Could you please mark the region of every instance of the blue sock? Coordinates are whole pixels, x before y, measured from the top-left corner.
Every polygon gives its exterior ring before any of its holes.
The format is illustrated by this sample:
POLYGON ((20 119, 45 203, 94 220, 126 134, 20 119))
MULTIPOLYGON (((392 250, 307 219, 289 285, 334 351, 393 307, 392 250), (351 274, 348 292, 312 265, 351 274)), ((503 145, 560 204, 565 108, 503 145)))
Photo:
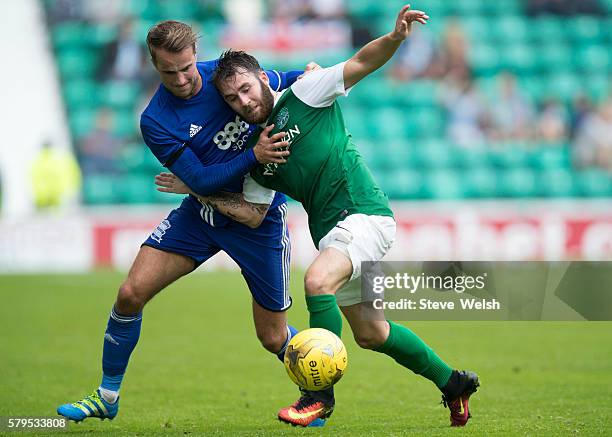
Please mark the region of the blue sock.
POLYGON ((104 338, 103 355, 102 360, 103 376, 100 388, 117 392, 120 388, 121 383, 128 363, 129 358, 138 341, 140 333, 142 321, 142 312, 131 316, 123 316, 118 314, 113 306, 109 319, 104 338))
POLYGON ((293 326, 289 325, 287 325, 287 337, 286 341, 281 349, 277 354, 277 356, 281 362, 284 362, 284 355, 287 347, 292 337, 296 335, 298 331, 293 326))

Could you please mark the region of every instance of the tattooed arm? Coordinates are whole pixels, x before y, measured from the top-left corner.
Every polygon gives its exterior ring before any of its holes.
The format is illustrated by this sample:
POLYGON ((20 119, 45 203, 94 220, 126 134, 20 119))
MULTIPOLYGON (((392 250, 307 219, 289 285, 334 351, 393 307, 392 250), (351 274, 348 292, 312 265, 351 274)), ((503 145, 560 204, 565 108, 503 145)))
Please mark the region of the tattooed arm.
POLYGON ((252 228, 257 228, 263 220, 269 208, 269 204, 262 204, 247 202, 244 198, 242 193, 219 192, 209 196, 201 196, 196 194, 180 179, 171 173, 162 173, 155 176, 155 182, 158 186, 157 190, 163 192, 181 194, 190 194, 195 196, 202 204, 209 205, 222 214, 236 221, 252 228))
POLYGON ((244 224, 252 228, 256 228, 260 226, 269 208, 269 204, 259 204, 247 202, 241 193, 220 192, 214 195, 205 197, 201 196, 196 196, 201 203, 209 205, 222 214, 236 221, 244 224))

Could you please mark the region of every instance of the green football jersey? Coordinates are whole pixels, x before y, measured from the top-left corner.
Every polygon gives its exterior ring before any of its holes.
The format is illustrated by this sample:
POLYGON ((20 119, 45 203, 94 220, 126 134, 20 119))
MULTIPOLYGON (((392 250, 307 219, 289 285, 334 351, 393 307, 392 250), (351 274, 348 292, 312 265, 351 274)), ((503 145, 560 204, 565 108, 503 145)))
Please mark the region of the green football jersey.
MULTIPOLYGON (((252 170, 251 175, 256 182, 267 188, 282 192, 301 203, 308 215, 310 233, 315 245, 340 221, 350 214, 360 213, 370 215, 393 216, 387 197, 376 183, 345 127, 343 116, 335 97, 345 94, 343 78, 343 63, 333 67, 312 72, 294 83, 278 100, 268 120, 268 124, 276 124, 271 134, 281 131, 287 132, 286 140, 290 143, 289 149, 291 153, 286 163, 261 165, 252 170)), ((251 137, 249 147, 254 146, 262 129, 260 127, 251 137)))

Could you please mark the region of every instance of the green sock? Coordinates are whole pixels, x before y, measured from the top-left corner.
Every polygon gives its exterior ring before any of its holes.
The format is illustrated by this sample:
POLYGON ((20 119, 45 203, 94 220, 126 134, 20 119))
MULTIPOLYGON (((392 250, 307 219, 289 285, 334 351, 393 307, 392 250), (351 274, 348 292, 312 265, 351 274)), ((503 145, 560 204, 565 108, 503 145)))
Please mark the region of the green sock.
POLYGON ((338 308, 335 295, 331 294, 323 294, 325 295, 306 296, 306 302, 308 310, 310 314, 310 328, 324 328, 334 333, 339 337, 341 336, 342 324, 342 320, 339 308, 338 308))
POLYGON ((425 343, 414 333, 409 329, 393 322, 389 321, 390 329, 389 336, 385 343, 376 349, 375 351, 385 354, 393 358, 401 365, 411 370, 415 373, 421 375, 435 383, 438 388, 442 389, 447 383, 453 370, 425 343))

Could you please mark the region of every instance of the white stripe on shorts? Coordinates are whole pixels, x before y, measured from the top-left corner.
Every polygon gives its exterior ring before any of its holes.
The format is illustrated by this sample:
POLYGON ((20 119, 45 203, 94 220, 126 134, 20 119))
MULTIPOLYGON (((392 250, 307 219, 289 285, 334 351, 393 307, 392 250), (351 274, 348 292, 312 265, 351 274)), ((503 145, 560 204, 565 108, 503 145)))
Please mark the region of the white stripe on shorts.
POLYGON ((283 270, 283 287, 284 307, 287 308, 290 304, 289 288, 290 272, 290 258, 291 246, 287 223, 287 208, 286 204, 283 204, 278 207, 281 213, 281 219, 283 228, 282 233, 282 242, 283 250, 282 254, 283 270))

